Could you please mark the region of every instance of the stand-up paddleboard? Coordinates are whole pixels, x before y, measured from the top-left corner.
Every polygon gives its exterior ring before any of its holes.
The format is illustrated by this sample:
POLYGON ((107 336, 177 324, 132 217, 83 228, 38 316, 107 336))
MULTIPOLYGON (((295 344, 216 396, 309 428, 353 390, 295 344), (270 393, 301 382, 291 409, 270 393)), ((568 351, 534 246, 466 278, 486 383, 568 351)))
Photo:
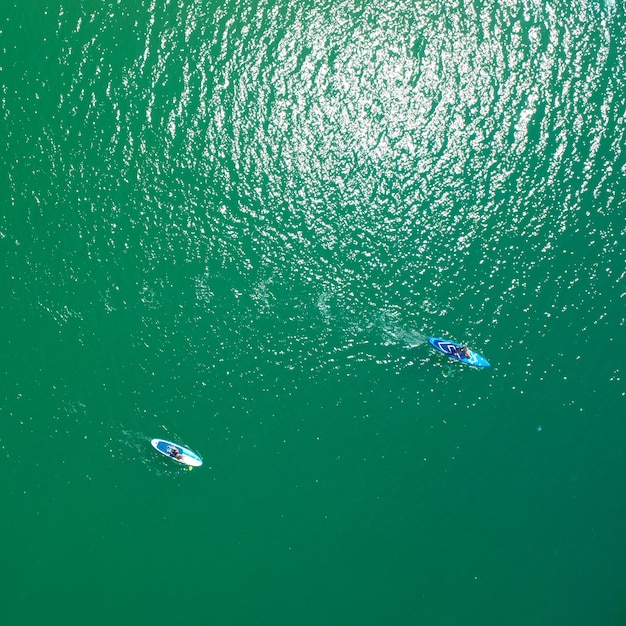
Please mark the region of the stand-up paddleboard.
POLYGON ((203 461, 198 455, 189 449, 179 444, 177 444, 164 440, 155 438, 151 440, 151 445, 159 452, 175 461, 186 465, 198 467, 202 465, 203 461))
POLYGON ((479 354, 468 349, 469 357, 465 355, 460 351, 464 346, 461 344, 445 339, 431 337, 427 339, 434 348, 452 358, 466 364, 478 367, 489 367, 490 363, 483 357, 479 354))

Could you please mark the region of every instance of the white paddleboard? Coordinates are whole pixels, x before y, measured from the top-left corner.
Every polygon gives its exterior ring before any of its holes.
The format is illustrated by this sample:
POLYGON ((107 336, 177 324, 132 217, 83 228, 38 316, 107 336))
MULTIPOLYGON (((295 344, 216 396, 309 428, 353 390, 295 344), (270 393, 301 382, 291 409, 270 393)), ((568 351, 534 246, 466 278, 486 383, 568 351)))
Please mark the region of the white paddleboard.
POLYGON ((156 438, 151 440, 151 445, 158 451, 169 458, 182 464, 197 467, 201 466, 203 462, 200 456, 184 446, 165 440, 156 438))

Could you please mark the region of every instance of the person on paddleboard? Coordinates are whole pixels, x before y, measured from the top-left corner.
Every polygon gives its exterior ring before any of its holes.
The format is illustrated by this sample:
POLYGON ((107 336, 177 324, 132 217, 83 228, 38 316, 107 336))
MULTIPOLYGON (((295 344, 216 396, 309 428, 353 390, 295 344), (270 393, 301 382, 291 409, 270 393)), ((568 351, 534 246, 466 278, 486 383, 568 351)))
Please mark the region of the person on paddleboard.
POLYGON ((465 358, 469 359, 471 356, 471 354, 469 350, 466 346, 461 346, 457 347, 454 347, 454 354, 460 358, 465 358))
POLYGON ((170 447, 168 451, 170 456, 178 460, 182 459, 182 455, 178 448, 172 447, 170 447))

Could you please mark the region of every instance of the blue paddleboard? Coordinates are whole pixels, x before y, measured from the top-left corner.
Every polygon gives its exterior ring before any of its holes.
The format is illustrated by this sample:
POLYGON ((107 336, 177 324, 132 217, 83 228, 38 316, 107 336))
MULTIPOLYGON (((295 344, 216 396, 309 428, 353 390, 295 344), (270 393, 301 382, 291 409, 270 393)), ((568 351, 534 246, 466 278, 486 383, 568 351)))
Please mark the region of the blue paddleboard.
POLYGON ((156 450, 175 461, 186 465, 198 467, 202 465, 203 461, 198 455, 189 449, 181 445, 157 438, 151 440, 151 444, 156 450))
POLYGON ((468 357, 457 351, 464 346, 463 345, 449 340, 431 337, 427 339, 434 348, 452 358, 466 364, 478 367, 489 367, 490 363, 483 357, 479 354, 468 349, 469 357, 468 357))

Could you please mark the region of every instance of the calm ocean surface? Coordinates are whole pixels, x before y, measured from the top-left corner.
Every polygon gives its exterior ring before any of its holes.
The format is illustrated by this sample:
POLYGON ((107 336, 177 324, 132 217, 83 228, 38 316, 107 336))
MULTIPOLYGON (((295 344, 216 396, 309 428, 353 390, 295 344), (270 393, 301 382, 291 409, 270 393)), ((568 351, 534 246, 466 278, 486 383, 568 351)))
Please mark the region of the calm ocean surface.
POLYGON ((241 626, 385 626, 626 625, 626 324, 626 17, 623 0, 516 1, 430 0, 61 0, 3 0, 0 9, 0 471, 4 573, 0 590, 0 622, 20 626, 162 624, 241 626), (493 363, 485 371, 464 367, 428 347, 430 334, 465 342, 493 363), (158 455, 148 444, 151 437, 174 439, 199 452, 206 464, 190 472, 158 455))

